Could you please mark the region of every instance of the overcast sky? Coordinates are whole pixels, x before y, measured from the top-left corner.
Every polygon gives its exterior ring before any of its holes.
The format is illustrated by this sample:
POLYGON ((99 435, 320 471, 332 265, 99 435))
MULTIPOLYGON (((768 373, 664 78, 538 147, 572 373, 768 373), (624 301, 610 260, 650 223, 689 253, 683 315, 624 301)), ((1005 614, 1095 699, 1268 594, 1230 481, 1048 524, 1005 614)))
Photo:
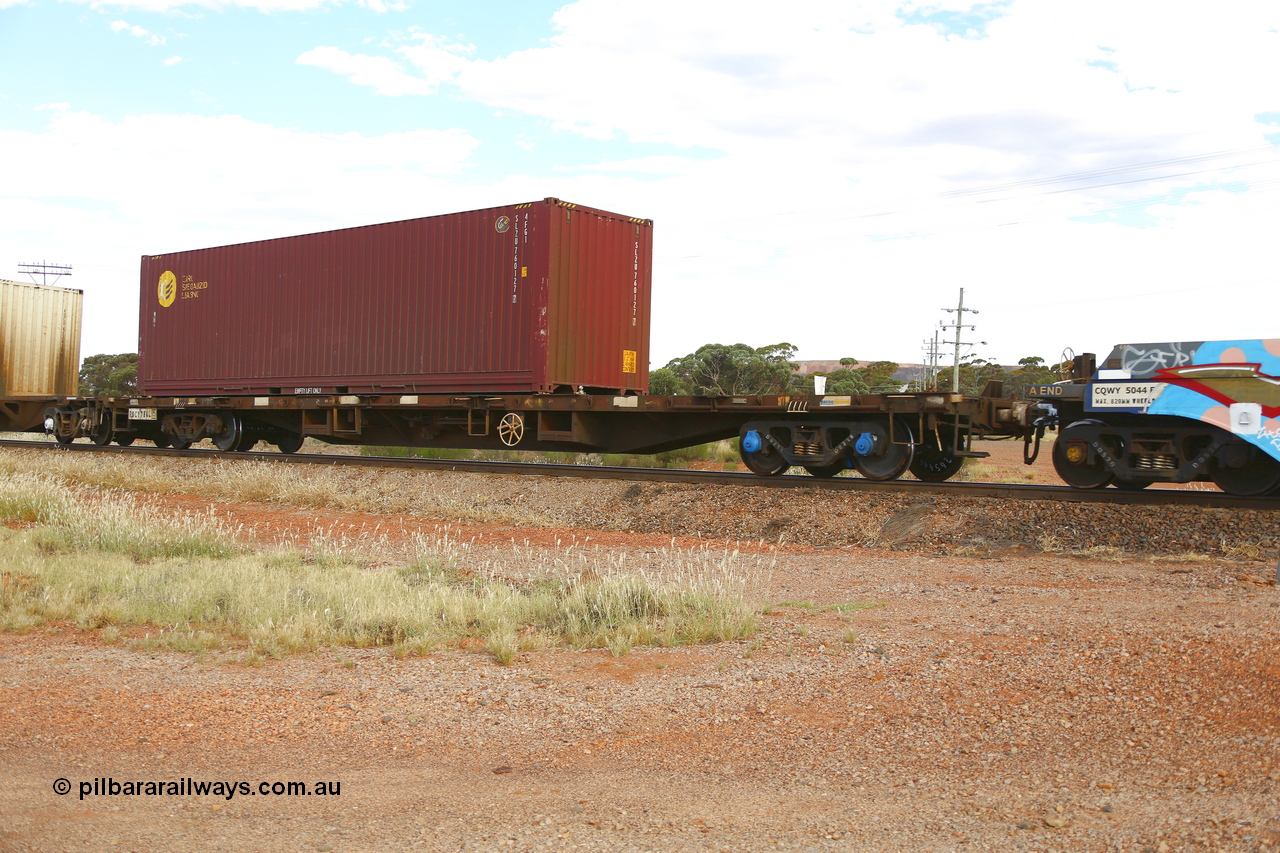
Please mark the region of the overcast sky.
POLYGON ((652 367, 709 342, 794 343, 803 358, 874 358, 916 363, 963 286, 977 356, 1008 363, 1031 354, 1055 361, 1064 347, 1106 353, 1115 342, 1280 337, 1280 191, 1280 2, 1173 4, 1157 0, 969 3, 835 2, 608 0, 493 2, 449 0, 0 1, 0 277, 21 280, 18 263, 44 260, 75 265, 69 284, 87 293, 83 353, 134 351, 139 256, 554 197, 656 221, 652 367))

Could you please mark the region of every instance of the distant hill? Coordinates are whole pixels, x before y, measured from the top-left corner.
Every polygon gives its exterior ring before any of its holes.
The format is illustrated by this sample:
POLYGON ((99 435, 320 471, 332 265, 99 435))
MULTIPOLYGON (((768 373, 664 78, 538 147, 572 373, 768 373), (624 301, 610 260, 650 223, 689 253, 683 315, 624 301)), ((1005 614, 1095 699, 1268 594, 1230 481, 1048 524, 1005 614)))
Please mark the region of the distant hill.
MULTIPOLYGON (((828 374, 842 367, 840 360, 818 360, 800 361, 794 362, 799 365, 798 374, 803 375, 820 372, 828 374)), ((923 372, 926 366, 918 364, 899 364, 898 370, 894 374, 894 379, 904 384, 915 381, 923 372)), ((872 361, 860 361, 847 367, 857 370, 867 367, 872 361)))

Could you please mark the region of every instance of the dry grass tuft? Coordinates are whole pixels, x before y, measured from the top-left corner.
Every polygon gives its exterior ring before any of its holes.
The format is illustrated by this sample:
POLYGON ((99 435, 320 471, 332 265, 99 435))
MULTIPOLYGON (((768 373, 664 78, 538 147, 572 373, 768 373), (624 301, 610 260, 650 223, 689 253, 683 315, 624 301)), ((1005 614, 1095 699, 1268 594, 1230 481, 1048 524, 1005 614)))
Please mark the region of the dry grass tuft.
POLYGON ((1085 558, 1105 562, 1132 562, 1134 557, 1121 548, 1115 546, 1101 545, 1067 552, 1069 556, 1085 558))

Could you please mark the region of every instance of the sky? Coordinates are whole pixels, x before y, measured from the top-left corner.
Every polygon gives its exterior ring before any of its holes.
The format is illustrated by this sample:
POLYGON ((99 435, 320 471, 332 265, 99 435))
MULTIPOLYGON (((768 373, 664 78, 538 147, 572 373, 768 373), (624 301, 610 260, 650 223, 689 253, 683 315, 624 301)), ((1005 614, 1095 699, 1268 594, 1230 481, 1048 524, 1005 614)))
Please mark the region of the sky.
POLYGON ((71 264, 73 275, 55 282, 86 292, 82 354, 135 351, 139 256, 557 197, 655 222, 652 368, 708 343, 795 344, 800 359, 878 359, 919 363, 928 342, 954 340, 955 307, 964 288, 966 354, 1010 365, 1029 355, 1054 363, 1065 348, 1106 354, 1115 343, 1280 337, 1280 271, 1280 4, 1267 0, 1188 5, 1149 0, 870 2, 807 0, 788 9, 774 0, 605 0, 496 2, 448 0, 0 0, 0 277, 19 281, 21 263, 71 264))

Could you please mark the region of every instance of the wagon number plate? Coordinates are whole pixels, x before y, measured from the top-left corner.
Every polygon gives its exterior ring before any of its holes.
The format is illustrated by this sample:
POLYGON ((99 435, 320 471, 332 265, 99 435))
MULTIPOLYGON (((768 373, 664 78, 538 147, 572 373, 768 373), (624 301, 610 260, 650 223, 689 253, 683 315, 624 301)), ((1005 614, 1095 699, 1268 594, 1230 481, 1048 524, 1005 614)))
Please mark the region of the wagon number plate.
POLYGON ((154 408, 129 408, 129 420, 157 420, 157 410, 154 408))
POLYGON ((1090 388, 1089 410, 1118 409, 1143 412, 1158 398, 1166 386, 1164 383, 1093 383, 1090 388))

